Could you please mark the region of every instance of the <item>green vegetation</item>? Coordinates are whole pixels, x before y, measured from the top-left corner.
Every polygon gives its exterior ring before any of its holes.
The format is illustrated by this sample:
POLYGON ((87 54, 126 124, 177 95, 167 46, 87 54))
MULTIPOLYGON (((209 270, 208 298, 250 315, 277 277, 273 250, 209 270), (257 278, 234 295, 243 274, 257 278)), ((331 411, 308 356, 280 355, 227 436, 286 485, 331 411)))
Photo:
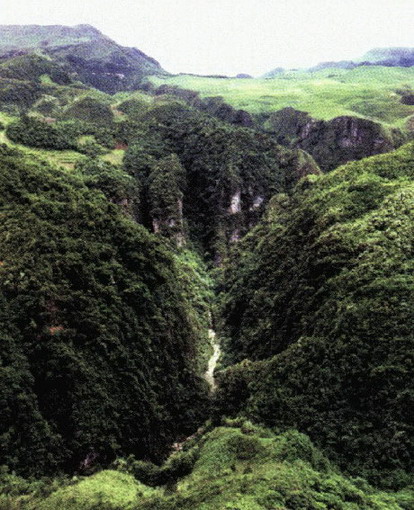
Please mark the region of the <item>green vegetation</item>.
POLYGON ((177 156, 174 154, 159 160, 151 170, 148 179, 148 196, 150 208, 150 213, 153 223, 153 228, 155 232, 171 237, 175 238, 178 246, 182 245, 184 241, 183 222, 183 192, 186 186, 186 173, 177 156))
POLYGON ((16 115, 23 111, 27 111, 38 100, 39 100, 42 94, 42 86, 34 82, 28 82, 5 79, 0 79, 0 104, 4 112, 16 115))
POLYGON ((210 273, 206 264, 201 257, 201 256, 187 246, 183 249, 175 251, 175 257, 180 274, 179 275, 179 280, 185 283, 184 287, 187 293, 186 297, 192 305, 191 312, 194 316, 190 318, 195 328, 199 331, 197 337, 199 340, 195 347, 197 355, 193 361, 196 372, 204 375, 209 359, 212 354, 212 348, 208 334, 208 330, 212 325, 212 313, 216 302, 214 290, 215 290, 215 282, 210 273))
POLYGON ((72 471, 95 460, 104 464, 122 452, 155 458, 162 456, 178 433, 189 433, 195 429, 206 409, 206 385, 195 371, 193 360, 197 357, 198 331, 194 324, 198 316, 185 296, 185 281, 180 283, 178 270, 171 255, 143 228, 124 215, 119 207, 110 203, 102 192, 90 188, 105 188, 102 179, 98 186, 90 168, 85 169, 86 179, 28 160, 20 153, 2 146, 0 195, 2 214, 0 251, 1 269, 0 287, 2 340, 1 363, 1 463, 22 473, 55 473, 62 469, 72 471))
POLYGON ((313 156, 323 171, 329 171, 348 161, 358 160, 371 155, 387 152, 403 144, 406 138, 400 129, 392 128, 386 128, 380 124, 369 120, 355 117, 338 117, 329 121, 317 121, 305 112, 298 111, 292 108, 285 108, 270 115, 264 125, 265 130, 275 135, 278 142, 287 147, 303 149, 313 156))
POLYGON ((19 119, 8 123, 6 132, 8 139, 18 144, 41 149, 60 151, 69 150, 75 150, 88 156, 95 157, 108 152, 108 148, 114 147, 114 139, 115 131, 110 125, 101 126, 81 120, 51 121, 33 116, 22 115, 19 119))
POLYGON ((414 389, 412 379, 414 317, 413 312, 414 142, 399 148, 414 132, 414 69, 320 65, 319 70, 282 72, 267 80, 167 76, 156 62, 137 50, 119 46, 92 27, 29 27, 0 27, 0 334, 0 510, 187 510, 343 510, 372 509, 411 510, 414 506, 412 483, 414 389), (216 373, 217 391, 211 393, 204 377, 212 358, 211 327, 221 341, 220 372, 216 373))
POLYGON ((49 85, 54 84, 69 85, 72 81, 67 72, 58 64, 43 56, 33 54, 15 57, 0 64, 0 78, 14 79, 24 81, 33 81, 49 85))
POLYGON ((97 99, 90 96, 86 96, 69 105, 69 106, 64 113, 63 118, 73 118, 90 123, 93 123, 109 127, 114 120, 114 116, 110 107, 97 99))
MULTIPOLYGON (((36 161, 44 161, 50 164, 70 170, 74 168, 75 164, 86 157, 77 152, 72 150, 49 150, 29 148, 25 146, 11 142, 11 141, 3 130, 0 134, 0 143, 4 144, 12 148, 16 148, 30 158, 36 161)), ((11 122, 7 116, 7 126, 11 122)))
POLYGON ((86 185, 90 188, 97 189, 103 192, 109 201, 116 204, 121 205, 127 209, 132 216, 135 208, 139 205, 139 188, 135 179, 120 168, 109 163, 96 158, 88 158, 80 161, 76 164, 75 168, 84 178, 86 185))
MULTIPOLYGON (((289 191, 299 178, 310 173, 318 173, 319 169, 311 157, 302 152, 283 149, 269 136, 244 128, 240 128, 223 123, 180 103, 172 101, 156 104, 141 117, 140 127, 146 126, 146 133, 139 137, 134 129, 126 138, 135 137, 125 156, 125 168, 143 182, 144 193, 154 162, 172 152, 177 155, 186 172, 187 187, 183 197, 184 217, 188 223, 190 238, 199 244, 208 257, 218 260, 225 255, 227 244, 231 239, 235 240, 246 232, 251 224, 255 223, 263 212, 265 205, 273 193, 280 191, 289 191)), ((145 196, 141 203, 145 204, 145 196)))
POLYGON ((268 510, 272 509, 311 510, 337 509, 350 510, 409 510, 414 502, 413 495, 407 491, 393 494, 376 491, 362 479, 349 479, 340 474, 304 435, 291 431, 278 435, 247 422, 230 422, 187 441, 182 452, 174 453, 162 467, 129 459, 117 461, 117 469, 100 472, 86 479, 66 481, 63 487, 50 487, 44 496, 38 488, 12 477, 3 476, 6 482, 0 501, 1 509, 46 510, 61 508, 68 510, 202 510, 230 509, 247 510, 268 510), (148 485, 159 485, 155 489, 148 485))
POLYGON ((221 95, 227 103, 236 108, 243 109, 254 114, 267 114, 289 106, 308 113, 316 119, 329 120, 335 117, 346 115, 357 116, 401 127, 407 118, 414 113, 414 106, 401 104, 396 90, 406 83, 414 87, 414 68, 398 68, 375 66, 369 67, 363 66, 350 70, 334 68, 315 72, 297 71, 285 72, 272 79, 256 79, 252 80, 209 78, 194 76, 152 77, 151 82, 157 85, 167 84, 197 91, 204 97, 221 95))
POLYGON ((126 170, 137 179, 137 187, 141 190, 139 200, 135 200, 133 214, 152 231, 160 218, 154 223, 156 211, 154 195, 151 173, 156 171, 161 159, 175 157, 178 164, 183 167, 188 185, 187 189, 182 188, 183 201, 174 200, 179 218, 174 219, 177 243, 182 244, 187 235, 204 250, 208 250, 210 259, 224 257, 229 240, 235 240, 245 233, 260 217, 268 200, 275 191, 288 191, 301 176, 319 171, 314 161, 302 151, 283 150, 269 136, 226 124, 171 98, 153 98, 140 92, 132 94, 130 99, 124 92, 113 98, 97 91, 69 93, 73 88, 62 89, 55 87, 36 99, 27 113, 16 119, 8 117, 5 135, 1 141, 19 148, 30 147, 40 150, 36 156, 49 162, 55 162, 70 170, 84 159, 82 155, 103 160, 126 170), (235 196, 241 198, 234 214, 228 214, 235 196))
POLYGON ((266 219, 239 245, 226 274, 226 289, 223 305, 224 331, 228 341, 226 350, 231 361, 264 360, 256 363, 231 367, 223 376, 223 393, 219 398, 224 412, 242 413, 270 426, 295 427, 307 434, 344 468, 374 481, 397 486, 408 483, 413 457, 412 401, 414 392, 410 370, 413 359, 413 261, 412 257, 414 214, 414 143, 391 153, 348 164, 322 177, 305 180, 291 197, 280 195, 273 199, 266 219))
POLYGON ((58 129, 54 126, 33 117, 23 116, 19 121, 9 124, 7 128, 7 136, 14 142, 33 147, 58 150, 63 150, 74 149, 76 145, 73 141, 71 142, 64 129, 58 129))
POLYGON ((50 79, 55 82, 55 76, 63 77, 56 82, 61 83, 64 76, 69 73, 82 83, 110 93, 114 93, 123 90, 134 90, 140 85, 144 77, 148 75, 166 74, 157 62, 137 49, 122 47, 89 25, 80 25, 73 27, 28 25, 24 26, 4 26, 0 27, 0 55, 13 55, 15 51, 27 53, 23 58, 48 60, 55 73, 51 75, 47 68, 42 74, 49 74, 50 79))
POLYGON ((116 166, 120 166, 122 165, 125 153, 125 150, 121 149, 114 149, 102 157, 103 160, 108 162, 116 166))

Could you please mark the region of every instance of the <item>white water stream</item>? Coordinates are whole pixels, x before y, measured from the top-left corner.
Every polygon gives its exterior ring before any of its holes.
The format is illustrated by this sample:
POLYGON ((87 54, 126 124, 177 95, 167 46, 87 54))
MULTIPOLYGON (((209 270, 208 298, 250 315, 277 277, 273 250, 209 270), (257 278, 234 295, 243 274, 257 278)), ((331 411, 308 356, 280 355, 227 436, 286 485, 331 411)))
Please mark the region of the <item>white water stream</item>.
POLYGON ((221 353, 220 345, 217 339, 215 331, 209 328, 209 338, 212 346, 214 350, 212 355, 209 360, 208 364, 208 368, 205 374, 205 378, 210 386, 210 391, 213 392, 215 391, 217 385, 215 380, 214 373, 217 363, 221 353))
MULTIPOLYGON (((213 393, 215 392, 217 385, 215 380, 214 373, 219 358, 221 354, 220 346, 215 332, 213 329, 209 329, 208 334, 211 345, 213 348, 213 353, 209 359, 208 364, 208 368, 204 375, 205 380, 207 381, 210 387, 210 392, 213 393)), ((181 451, 185 442, 197 436, 204 429, 202 428, 194 434, 188 437, 182 441, 178 441, 172 444, 172 451, 181 451)))

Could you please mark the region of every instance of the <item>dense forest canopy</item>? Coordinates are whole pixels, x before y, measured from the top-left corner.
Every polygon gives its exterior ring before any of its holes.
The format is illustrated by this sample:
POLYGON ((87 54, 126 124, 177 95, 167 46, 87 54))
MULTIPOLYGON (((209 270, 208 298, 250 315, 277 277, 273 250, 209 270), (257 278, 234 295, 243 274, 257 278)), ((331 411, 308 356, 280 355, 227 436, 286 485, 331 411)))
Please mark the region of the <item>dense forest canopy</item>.
POLYGON ((302 182, 292 196, 280 195, 274 197, 265 219, 237 248, 239 255, 228 265, 222 313, 229 363, 246 359, 256 362, 246 368, 229 368, 223 382, 223 405, 228 408, 229 399, 241 399, 239 410, 269 425, 296 426, 328 450, 348 469, 380 480, 383 473, 411 472, 413 448, 413 390, 410 369, 413 363, 414 293, 413 278, 414 146, 410 143, 393 153, 346 165, 314 181, 302 182), (245 386, 244 401, 240 398, 239 385, 245 386))

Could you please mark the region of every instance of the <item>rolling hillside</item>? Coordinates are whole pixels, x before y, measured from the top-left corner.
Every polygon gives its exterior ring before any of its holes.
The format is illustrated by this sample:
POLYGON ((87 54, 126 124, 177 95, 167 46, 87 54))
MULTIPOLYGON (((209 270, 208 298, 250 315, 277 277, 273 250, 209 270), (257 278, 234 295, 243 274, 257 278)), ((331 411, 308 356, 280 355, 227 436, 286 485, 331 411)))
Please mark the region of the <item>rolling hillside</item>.
POLYGON ((225 101, 234 107, 246 110, 251 113, 263 116, 286 107, 291 107, 308 113, 316 119, 327 120, 343 115, 356 116, 399 127, 404 127, 407 121, 414 113, 414 106, 401 103, 401 95, 399 91, 414 88, 414 68, 396 68, 376 66, 363 66, 350 70, 334 68, 311 72, 303 70, 282 72, 272 79, 258 79, 248 80, 232 78, 209 78, 186 75, 170 77, 150 78, 155 85, 168 84, 198 91, 202 97, 222 96, 225 101))

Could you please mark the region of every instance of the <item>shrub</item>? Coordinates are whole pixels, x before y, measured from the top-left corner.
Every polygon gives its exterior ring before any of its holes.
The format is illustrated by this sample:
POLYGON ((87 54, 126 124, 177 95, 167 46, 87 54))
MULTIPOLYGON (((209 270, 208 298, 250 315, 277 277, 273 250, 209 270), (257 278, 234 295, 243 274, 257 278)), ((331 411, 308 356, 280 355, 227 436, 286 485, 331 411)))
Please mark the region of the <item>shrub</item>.
POLYGON ((7 136, 14 142, 33 147, 47 149, 64 150, 77 148, 75 142, 62 130, 60 130, 44 121, 28 116, 23 116, 20 120, 9 124, 7 128, 7 136))

